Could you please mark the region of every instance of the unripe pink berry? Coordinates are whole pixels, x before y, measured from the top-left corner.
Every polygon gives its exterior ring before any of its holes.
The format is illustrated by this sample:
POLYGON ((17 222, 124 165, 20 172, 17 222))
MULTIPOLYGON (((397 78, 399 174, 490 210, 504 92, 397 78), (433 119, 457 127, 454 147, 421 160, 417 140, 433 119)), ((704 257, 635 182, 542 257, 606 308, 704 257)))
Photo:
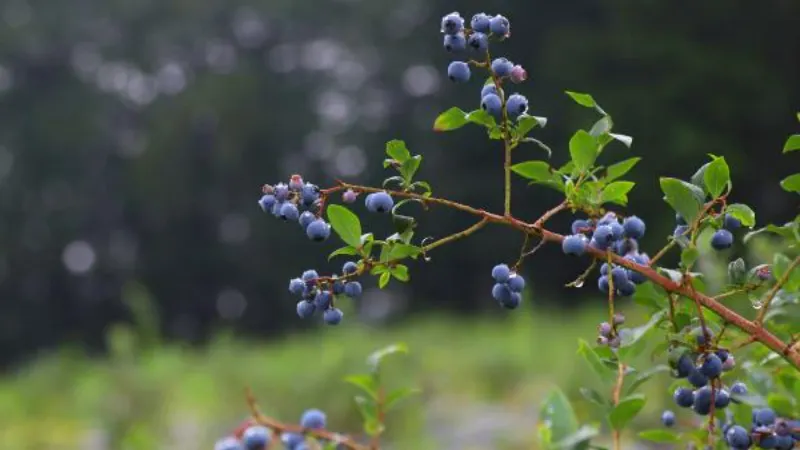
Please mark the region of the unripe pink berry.
POLYGON ((342 194, 342 198, 345 203, 354 203, 357 197, 357 193, 350 189, 348 189, 342 194))
POLYGON ((266 184, 265 183, 262 187, 262 193, 265 194, 272 194, 274 193, 274 189, 272 185, 266 184))
POLYGON ((521 83, 527 79, 527 72, 523 67, 519 65, 515 65, 511 70, 510 74, 510 78, 513 83, 517 84, 521 83))
POLYGON ((297 174, 291 176, 289 183, 289 189, 294 191, 298 191, 302 189, 304 182, 301 176, 297 174))

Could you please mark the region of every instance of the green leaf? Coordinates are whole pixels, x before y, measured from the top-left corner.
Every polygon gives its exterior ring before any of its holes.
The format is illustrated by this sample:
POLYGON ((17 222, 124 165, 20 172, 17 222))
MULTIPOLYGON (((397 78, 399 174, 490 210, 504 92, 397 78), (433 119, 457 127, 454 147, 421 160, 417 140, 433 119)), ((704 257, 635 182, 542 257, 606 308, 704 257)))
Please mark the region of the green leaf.
POLYGON ((579 171, 584 172, 591 168, 597 158, 598 150, 597 142, 590 134, 583 130, 578 130, 570 140, 569 144, 570 154, 575 166, 579 171))
POLYGON ((618 178, 624 175, 632 169, 642 158, 640 157, 634 157, 622 161, 617 163, 610 166, 606 169, 606 173, 605 180, 609 182, 618 178))
POLYGON ((540 410, 539 419, 541 423, 548 423, 552 441, 557 442, 567 438, 578 431, 578 421, 574 411, 568 399, 560 389, 554 388, 542 403, 540 410))
POLYGON ((601 407, 605 407, 609 405, 609 401, 603 397, 600 393, 593 389, 586 387, 581 387, 580 392, 583 397, 590 402, 601 407))
POLYGON ((409 274, 408 267, 402 264, 398 264, 391 268, 390 272, 392 276, 396 279, 400 281, 405 282, 409 281, 409 274))
POLYGON ((581 339, 579 342, 579 347, 578 352, 586 361, 594 372, 604 381, 609 381, 613 378, 613 373, 602 361, 594 349, 591 348, 587 342, 581 339))
POLYGON ((377 410, 375 402, 371 399, 360 395, 354 397, 357 407, 363 418, 365 422, 377 420, 377 410))
POLYGON ((630 394, 636 391, 637 388, 650 379, 654 376, 661 373, 670 373, 670 368, 666 365, 662 364, 651 368, 643 372, 639 373, 630 385, 626 387, 626 393, 630 394))
POLYGON ((629 148, 632 146, 633 139, 634 138, 628 135, 613 133, 609 133, 609 136, 625 145, 625 146, 629 148))
POLYGON ((361 246, 361 224, 359 219, 355 214, 345 207, 333 204, 328 206, 326 210, 329 221, 332 227, 344 242, 354 247, 361 246))
POLYGON ((536 181, 547 181, 553 179, 554 177, 552 170, 547 162, 541 161, 526 161, 513 165, 511 168, 512 171, 525 178, 536 181))
POLYGON ((792 401, 788 398, 786 396, 775 393, 770 393, 767 397, 767 402, 768 406, 774 410, 779 416, 784 417, 791 417, 794 413, 794 405, 792 401))
POLYGON ((627 205, 628 199, 627 194, 635 185, 635 183, 627 181, 617 181, 609 184, 603 189, 601 197, 602 203, 610 202, 622 205, 627 205))
POLYGON ((406 399, 413 395, 419 394, 421 392, 419 389, 410 387, 402 387, 394 390, 387 394, 386 398, 384 400, 384 409, 388 411, 389 410, 401 402, 401 401, 406 399))
POLYGON ((551 444, 551 449, 556 450, 581 450, 589 446, 581 444, 587 444, 591 439, 599 434, 599 430, 595 427, 585 425, 575 432, 568 436, 551 444))
POLYGON ((380 349, 370 354, 367 359, 367 363, 373 371, 377 371, 385 358, 388 356, 398 354, 406 354, 409 352, 408 347, 405 343, 396 343, 380 349))
POLYGON ((754 236, 765 233, 771 233, 776 234, 788 240, 793 240, 800 241, 800 225, 796 222, 789 222, 781 226, 770 224, 765 227, 748 233, 744 236, 743 241, 746 245, 754 236))
POLYGON ((526 136, 533 128, 537 127, 545 127, 547 123, 547 118, 543 117, 531 116, 527 115, 523 115, 518 118, 517 123, 515 130, 515 135, 519 138, 526 136))
POLYGON ((359 254, 356 248, 352 246, 345 246, 334 251, 328 256, 328 260, 330 260, 337 256, 346 255, 350 256, 359 254))
POLYGON ((702 205, 690 188, 688 184, 678 179, 666 177, 660 178, 660 186, 665 195, 666 202, 684 218, 690 224, 694 221, 701 209, 702 205))
POLYGON ((597 106, 597 104, 593 98, 590 94, 580 93, 570 91, 566 91, 566 94, 572 98, 575 102, 584 107, 593 108, 597 106))
POLYGON ((399 169, 400 174, 402 175, 407 184, 410 183, 413 177, 418 169, 422 159, 422 155, 417 155, 412 158, 407 159, 401 166, 399 169))
POLYGON ((653 429, 647 430, 637 433, 639 437, 645 440, 658 443, 676 443, 680 442, 680 434, 669 430, 663 429, 653 429))
POLYGON ((781 181, 780 184, 785 191, 790 192, 800 193, 800 172, 789 176, 781 181))
POLYGON ((391 273, 388 271, 384 271, 386 272, 381 273, 379 280, 379 288, 382 289, 387 285, 391 278, 391 273))
POLYGON ((614 429, 619 430, 623 428, 641 411, 644 406, 646 401, 644 395, 640 394, 635 394, 620 401, 609 414, 608 418, 610 423, 614 429))
POLYGON ((489 128, 495 128, 497 124, 493 116, 486 111, 482 109, 478 109, 473 111, 472 111, 466 115, 466 120, 473 123, 489 128))
POLYGON ((354 375, 350 375, 344 378, 344 382, 345 381, 353 385, 358 387, 362 390, 372 398, 377 400, 377 394, 378 384, 376 379, 374 375, 366 374, 356 374, 354 375))
POLYGON ((681 265, 684 269, 688 269, 692 267, 699 257, 699 252, 697 248, 692 246, 690 246, 682 250, 681 255, 681 265))
POLYGON ((438 116, 435 121, 434 126, 434 131, 441 132, 454 130, 460 128, 469 123, 468 119, 466 118, 467 114, 461 109, 456 107, 452 107, 438 116))
POLYGON ((785 143, 783 150, 783 153, 787 153, 791 151, 800 150, 800 134, 796 134, 789 137, 785 143))
POLYGON ((386 154, 391 158, 397 161, 401 164, 407 160, 411 157, 410 153, 406 146, 405 142, 401 140, 391 140, 386 143, 386 154))
POLYGON ((714 198, 718 198, 729 185, 730 181, 730 171, 724 157, 715 157, 707 167, 704 173, 704 182, 708 193, 714 198))
POLYGON ((755 224, 755 214, 753 210, 748 206, 744 204, 737 204, 729 204, 725 209, 726 214, 730 214, 741 222, 743 226, 752 228, 755 224))
MULTIPOLYGON (((786 273, 792 262, 787 256, 781 253, 776 253, 773 259, 773 264, 772 268, 773 274, 776 280, 781 279, 786 273)), ((792 292, 800 288, 800 270, 796 266, 783 286, 783 289, 789 292, 792 292)))
POLYGON ((422 248, 409 244, 399 243, 394 244, 389 253, 389 260, 396 260, 403 259, 408 257, 415 258, 422 253, 422 248))
POLYGON ((609 133, 613 126, 613 123, 610 116, 603 116, 593 125, 589 131, 590 135, 596 138, 602 135, 609 133))
POLYGON ((702 189, 706 190, 705 177, 705 173, 711 163, 712 162, 708 162, 701 166, 690 179, 690 182, 694 185, 702 189))
MULTIPOLYGON (((731 402, 730 407, 733 411, 734 415, 734 421, 737 423, 748 423, 752 421, 752 417, 753 407, 746 403, 739 403, 731 402)), ((738 395, 734 397, 739 398, 738 395)))

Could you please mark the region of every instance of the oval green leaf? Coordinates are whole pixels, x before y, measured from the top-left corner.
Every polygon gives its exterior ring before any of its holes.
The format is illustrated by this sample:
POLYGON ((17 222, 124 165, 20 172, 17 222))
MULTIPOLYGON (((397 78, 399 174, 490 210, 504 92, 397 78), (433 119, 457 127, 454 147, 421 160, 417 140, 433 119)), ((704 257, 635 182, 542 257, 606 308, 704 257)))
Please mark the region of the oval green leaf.
POLYGON ((334 230, 344 242, 353 247, 357 247, 361 245, 361 236, 362 232, 359 218, 352 212, 348 209, 340 205, 329 205, 326 210, 329 222, 334 230))

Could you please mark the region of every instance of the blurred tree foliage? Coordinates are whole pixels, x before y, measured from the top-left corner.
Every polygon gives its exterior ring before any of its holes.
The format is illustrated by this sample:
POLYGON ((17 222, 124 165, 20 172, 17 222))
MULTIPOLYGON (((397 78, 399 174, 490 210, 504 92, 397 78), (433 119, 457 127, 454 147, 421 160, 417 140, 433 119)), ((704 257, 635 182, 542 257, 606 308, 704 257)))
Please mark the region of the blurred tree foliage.
MULTIPOLYGON (((223 322, 250 333, 275 334, 300 326, 285 287, 288 279, 306 268, 335 269, 339 262, 327 263, 324 256, 336 244, 313 245, 294 227, 261 214, 256 205, 260 184, 285 179, 296 170, 317 184, 330 184, 335 176, 378 183, 383 142, 399 137, 425 156, 422 172, 438 193, 489 208, 500 207, 500 151, 481 139, 480 130, 441 136, 430 131, 433 117, 452 103, 468 109, 478 104, 478 85, 453 87, 442 74, 449 58, 439 46, 438 17, 456 8, 469 17, 489 4, 475 1, 257 0, 6 0, 0 6, 0 352, 3 364, 63 341, 78 341, 98 350, 109 323, 131 318, 123 298, 131 289, 155 298, 165 336, 198 342, 223 322)), ((657 191, 657 175, 688 176, 712 153, 725 155, 733 168, 737 199, 759 205, 760 220, 781 221, 796 213, 797 207, 776 184, 798 164, 797 156, 781 157, 779 149, 787 134, 798 129, 794 113, 800 108, 800 3, 794 0, 675 2, 644 0, 538 2, 505 0, 490 5, 512 19, 512 39, 501 47, 504 54, 527 68, 532 81, 520 89, 530 98, 534 112, 552 120, 539 137, 556 149, 554 159, 564 161, 564 146, 571 131, 593 119, 563 96, 564 89, 591 92, 615 118, 619 131, 635 136, 634 149, 615 148, 615 157, 630 152, 645 158, 637 169, 638 190, 631 195, 631 208, 648 220, 648 244, 657 245, 671 230, 671 218, 657 191)), ((445 249, 401 292, 412 312, 445 306, 459 312, 490 308, 487 255, 513 257, 521 239, 488 229, 467 244, 445 249)), ((537 298, 550 298, 570 307, 577 294, 538 280, 569 280, 583 268, 571 266, 550 249, 526 266, 537 298)), ((514 213, 529 219, 551 203, 550 193, 519 184, 514 213)), ((422 220, 421 235, 434 235, 467 225, 466 218, 433 210, 422 220)))

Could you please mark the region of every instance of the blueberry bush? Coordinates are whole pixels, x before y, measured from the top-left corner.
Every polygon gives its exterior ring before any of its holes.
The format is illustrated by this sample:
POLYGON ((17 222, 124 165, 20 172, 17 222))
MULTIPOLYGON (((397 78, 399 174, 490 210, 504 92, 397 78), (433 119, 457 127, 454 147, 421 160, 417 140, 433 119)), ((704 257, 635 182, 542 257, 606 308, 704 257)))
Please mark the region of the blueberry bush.
MULTIPOLYGON (((665 203, 675 211, 675 229, 663 246, 650 254, 638 244, 648 229, 644 220, 625 211, 633 184, 623 178, 642 159, 638 156, 616 161, 606 148, 618 144, 631 148, 632 137, 615 132, 612 118, 589 93, 565 92, 577 105, 594 110, 601 117, 588 128, 573 133, 566 146, 568 160, 559 166, 551 162, 561 155, 530 134, 548 121, 530 112, 527 98, 513 89, 527 80, 527 70, 504 57, 492 57, 490 47, 511 37, 511 23, 502 15, 475 14, 469 22, 455 11, 442 17, 443 50, 458 58, 447 66, 447 77, 456 84, 482 78, 478 108, 468 112, 454 106, 437 117, 432 128, 439 133, 474 124, 485 129, 490 140, 502 145, 504 210, 492 212, 433 195, 431 184, 417 178, 423 156, 413 155, 401 140, 387 142, 384 168, 393 172, 379 188, 340 182, 323 189, 294 174, 287 182, 264 186, 259 205, 264 211, 284 221, 297 223, 312 242, 327 241, 334 232, 344 244, 328 257, 345 259, 340 273, 321 274, 311 268, 289 281, 289 291, 298 298, 297 315, 305 320, 318 315, 328 325, 338 325, 346 319, 336 303, 361 297, 363 277, 376 276, 380 287, 410 280, 408 260, 428 261, 435 248, 466 238, 489 225, 500 225, 524 237, 520 255, 491 267, 492 297, 502 309, 519 309, 527 282, 519 272, 522 264, 546 243, 556 244, 585 271, 566 286, 580 288, 591 278, 608 302, 608 317, 598 325, 596 343, 579 340, 577 353, 607 388, 604 392, 586 386, 579 391, 585 401, 595 406, 596 415, 580 420, 566 394, 555 389, 543 402, 538 419, 538 449, 601 449, 598 437, 615 449, 622 449, 622 433, 646 405, 640 386, 658 374, 670 374, 674 381, 663 389, 672 396, 675 408, 661 413, 662 427, 637 432, 638 439, 693 449, 800 449, 800 263, 800 214, 785 224, 756 227, 756 214, 750 206, 733 202, 729 167, 723 156, 714 155, 687 180, 662 176, 659 181, 665 203), (474 226, 437 239, 415 237, 417 219, 406 206, 415 203, 427 208, 450 208, 475 217, 474 226), (512 215, 511 180, 515 175, 529 180, 531 185, 558 191, 564 200, 530 222, 512 215), (767 263, 749 266, 744 258, 733 259, 737 239, 745 246, 757 235, 770 235, 778 249, 767 263), (698 267, 701 256, 711 252, 729 260, 726 285, 712 288, 698 267), (354 208, 361 197, 367 213, 385 215, 397 232, 384 238, 365 231, 354 208), (627 324, 615 301, 629 296, 648 311, 648 320, 640 324, 627 324), (577 215, 565 234, 547 228, 548 221, 557 214, 577 215), (543 159, 514 162, 515 150, 527 145, 543 151, 543 159), (634 367, 631 361, 644 352, 651 353, 652 367, 634 367), (747 297, 752 308, 734 308, 728 300, 747 297), (680 255, 674 268, 661 263, 670 251, 680 255)), ((362 392, 354 399, 364 419, 364 432, 348 435, 328 431, 326 413, 309 408, 295 425, 262 416, 251 393, 247 397, 253 417, 215 445, 217 450, 310 449, 314 448, 379 449, 387 412, 417 390, 408 386, 389 388, 381 381, 382 359, 407 349, 399 344, 378 351, 369 358, 370 371, 346 379, 362 392)), ((800 193, 799 172, 783 180, 780 186, 791 195, 800 193)), ((800 150, 799 133, 787 139, 783 153, 800 150)))

